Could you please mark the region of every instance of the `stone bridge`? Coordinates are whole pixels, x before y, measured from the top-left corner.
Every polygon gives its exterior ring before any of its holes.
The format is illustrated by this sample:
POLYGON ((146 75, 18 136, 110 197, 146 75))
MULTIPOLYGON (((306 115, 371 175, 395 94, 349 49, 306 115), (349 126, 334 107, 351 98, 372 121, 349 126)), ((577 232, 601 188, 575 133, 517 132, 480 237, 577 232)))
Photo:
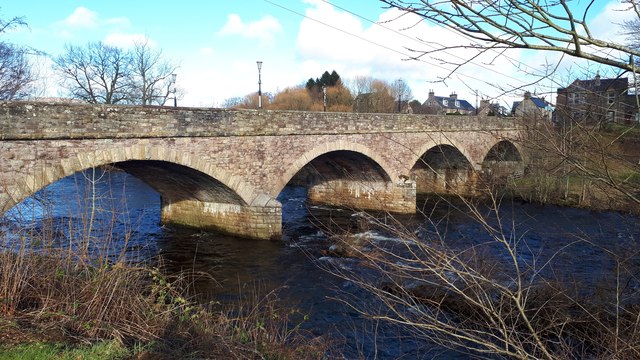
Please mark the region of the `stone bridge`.
POLYGON ((256 238, 276 238, 281 235, 282 207, 277 197, 287 184, 305 184, 309 189, 309 200, 316 203, 400 213, 416 212, 416 192, 446 192, 469 188, 480 174, 509 172, 522 167, 523 157, 513 141, 522 132, 513 120, 490 117, 440 116, 400 114, 341 113, 282 111, 63 104, 32 102, 0 102, 0 214, 44 187, 62 178, 88 168, 110 165, 136 176, 159 192, 162 204, 161 217, 163 222, 214 229, 241 236, 256 238))

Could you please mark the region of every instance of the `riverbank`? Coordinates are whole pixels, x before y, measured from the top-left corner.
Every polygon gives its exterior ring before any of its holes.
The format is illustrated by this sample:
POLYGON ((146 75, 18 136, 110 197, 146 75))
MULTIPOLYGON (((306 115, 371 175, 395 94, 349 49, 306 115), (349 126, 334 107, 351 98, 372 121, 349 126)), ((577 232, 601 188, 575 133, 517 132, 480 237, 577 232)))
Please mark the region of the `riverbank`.
POLYGON ((613 188, 607 184, 585 178, 576 177, 554 178, 547 178, 528 176, 502 184, 497 191, 500 197, 530 203, 578 208, 597 211, 614 211, 640 215, 640 205, 634 198, 638 199, 640 194, 640 173, 629 179, 637 190, 629 190, 629 185, 625 183, 626 194, 613 188))
MULTIPOLYGON (((320 359, 328 352, 328 342, 322 338, 311 336, 297 327, 305 318, 293 309, 282 306, 275 291, 265 295, 249 294, 234 308, 222 308, 213 304, 199 304, 189 298, 189 284, 182 275, 165 276, 160 269, 151 265, 103 262, 98 259, 85 258, 38 245, 0 252, 0 347, 3 359, 50 359, 54 358, 83 359, 171 359, 208 358, 241 359, 267 358, 276 359, 320 359)), ((27 244, 27 238, 23 238, 22 246, 27 244)))

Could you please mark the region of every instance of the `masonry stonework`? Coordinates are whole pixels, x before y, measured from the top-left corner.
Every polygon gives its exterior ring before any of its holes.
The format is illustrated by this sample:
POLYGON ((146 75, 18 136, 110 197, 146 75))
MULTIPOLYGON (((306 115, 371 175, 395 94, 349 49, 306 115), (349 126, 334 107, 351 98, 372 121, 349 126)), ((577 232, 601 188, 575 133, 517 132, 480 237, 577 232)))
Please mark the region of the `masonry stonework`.
POLYGON ((345 206, 407 213, 415 211, 416 184, 412 179, 412 169, 421 156, 434 147, 444 145, 457 149, 468 161, 472 169, 481 170, 484 159, 492 147, 500 141, 517 139, 521 131, 516 123, 501 118, 482 117, 277 111, 235 110, 100 105, 77 105, 30 102, 0 102, 0 115, 0 212, 4 212, 45 186, 77 171, 109 164, 136 175, 156 189, 163 198, 162 220, 192 226, 214 228, 237 235, 258 238, 275 238, 281 233, 281 205, 276 199, 283 188, 299 171, 319 156, 347 151, 378 164, 385 176, 371 183, 336 179, 311 187, 310 200, 345 206))

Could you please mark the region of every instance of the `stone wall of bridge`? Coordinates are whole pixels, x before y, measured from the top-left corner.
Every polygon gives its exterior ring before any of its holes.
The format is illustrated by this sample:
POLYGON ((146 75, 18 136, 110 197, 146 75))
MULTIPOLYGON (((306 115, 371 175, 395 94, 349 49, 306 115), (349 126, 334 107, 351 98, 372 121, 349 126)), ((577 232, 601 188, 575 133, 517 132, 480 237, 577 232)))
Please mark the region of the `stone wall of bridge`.
POLYGON ((415 211, 415 183, 409 181, 412 169, 426 151, 436 146, 445 145, 458 149, 473 169, 480 170, 490 148, 503 139, 516 137, 519 131, 514 123, 500 119, 451 116, 421 116, 401 114, 314 113, 275 111, 236 111, 213 109, 191 109, 152 107, 72 105, 6 102, 0 104, 0 187, 0 211, 4 211, 41 188, 61 178, 91 167, 128 162, 128 172, 153 175, 151 161, 175 164, 195 172, 190 176, 186 170, 174 171, 176 179, 167 179, 171 175, 163 174, 166 182, 179 184, 191 176, 190 188, 175 194, 170 186, 156 185, 163 198, 163 220, 192 226, 222 228, 233 234, 261 238, 274 238, 280 233, 281 205, 275 199, 287 183, 311 161, 325 154, 348 151, 378 164, 383 175, 373 183, 336 179, 313 187, 310 192, 310 200, 339 205, 400 212, 415 211), (217 198, 216 186, 223 187, 237 196, 231 200, 217 198), (198 187, 196 179, 214 178, 216 185, 198 187))

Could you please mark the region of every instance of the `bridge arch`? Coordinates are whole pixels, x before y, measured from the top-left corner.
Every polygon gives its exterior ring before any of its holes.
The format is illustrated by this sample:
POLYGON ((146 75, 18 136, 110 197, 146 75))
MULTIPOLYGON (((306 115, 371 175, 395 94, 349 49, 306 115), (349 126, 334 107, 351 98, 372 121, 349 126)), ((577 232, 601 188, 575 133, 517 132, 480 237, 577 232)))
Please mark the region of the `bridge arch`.
POLYGON ((519 145, 509 140, 499 140, 489 148, 484 157, 483 161, 523 161, 523 152, 519 145))
POLYGON ((460 144, 456 141, 449 138, 445 138, 438 141, 432 139, 428 142, 424 144, 415 152, 411 158, 409 163, 410 169, 414 168, 422 161, 421 159, 431 150, 435 148, 441 147, 445 147, 454 149, 461 154, 474 169, 474 160, 475 160, 468 149, 460 144))
POLYGON ((280 178, 275 188, 275 196, 281 192, 284 188, 294 177, 301 170, 315 159, 323 155, 340 151, 346 151, 356 153, 362 155, 370 160, 383 171, 384 180, 391 181, 393 172, 390 171, 391 168, 382 157, 368 147, 358 143, 339 141, 335 141, 319 145, 299 156, 288 168, 280 178))
POLYGON ((416 192, 420 194, 436 193, 443 194, 449 193, 462 194, 472 193, 474 185, 478 178, 471 155, 462 147, 457 144, 453 141, 447 139, 447 141, 435 142, 425 145, 421 150, 410 171, 410 178, 416 182, 416 192))
POLYGON ((483 173, 490 178, 504 178, 523 174, 525 161, 524 157, 525 152, 523 152, 519 145, 509 140, 499 140, 490 147, 483 159, 482 164, 483 173))
POLYGON ((411 182, 406 184, 397 184, 392 181, 396 173, 382 157, 368 147, 358 143, 341 141, 325 143, 307 151, 290 164, 281 178, 277 187, 278 194, 289 183, 293 181, 307 188, 307 198, 310 203, 323 204, 353 209, 385 211, 400 213, 411 213, 415 211, 415 188, 411 182))
POLYGON ((8 204, 5 204, 3 211, 7 210, 39 190, 65 177, 86 169, 112 164, 116 167, 135 172, 133 162, 138 161, 152 163, 164 162, 175 170, 186 173, 195 178, 204 179, 229 189, 224 191, 225 199, 234 201, 237 205, 246 206, 263 206, 276 201, 267 195, 259 193, 239 177, 232 175, 224 170, 213 166, 195 156, 168 148, 137 145, 128 147, 108 149, 76 154, 59 160, 57 164, 46 164, 40 163, 29 173, 16 180, 16 185, 8 204))

